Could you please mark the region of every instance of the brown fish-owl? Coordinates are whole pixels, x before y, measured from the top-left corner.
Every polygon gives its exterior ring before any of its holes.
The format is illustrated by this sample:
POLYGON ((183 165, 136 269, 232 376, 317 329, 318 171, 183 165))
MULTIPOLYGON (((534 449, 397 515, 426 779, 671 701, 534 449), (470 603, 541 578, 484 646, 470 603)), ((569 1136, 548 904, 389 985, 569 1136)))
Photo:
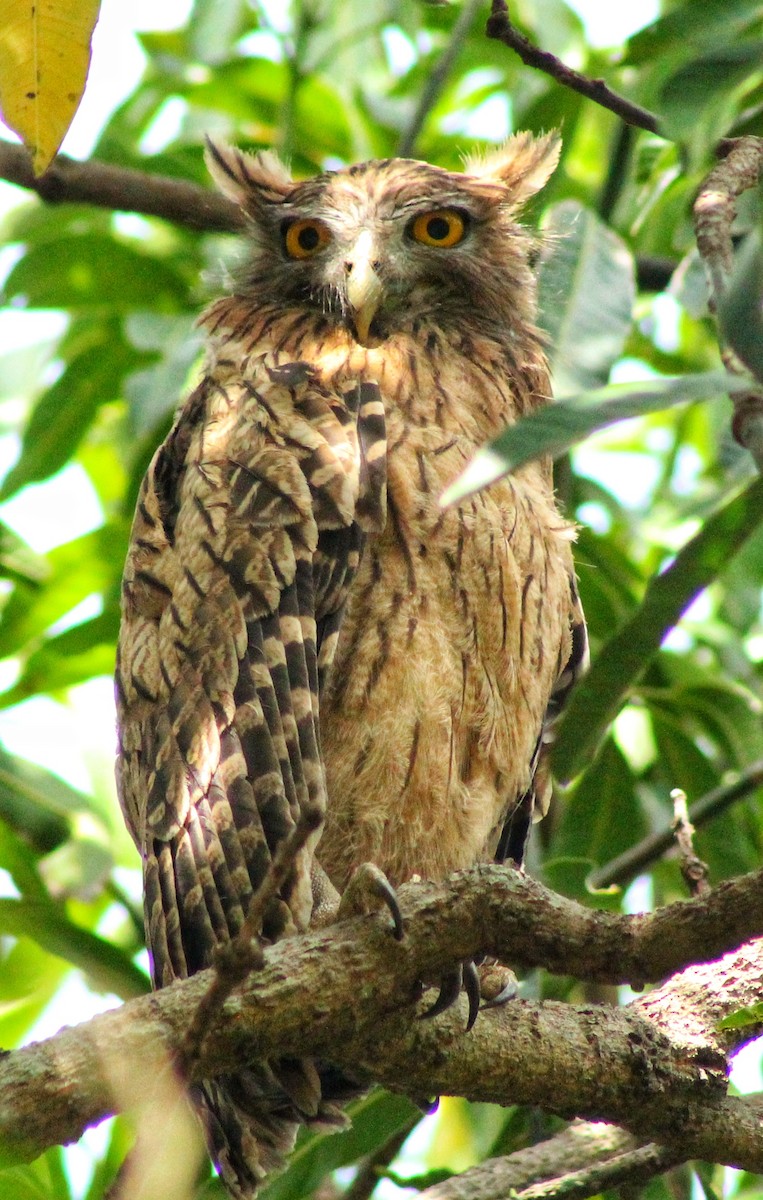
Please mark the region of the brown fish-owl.
MULTIPOLYGON (((373 862, 395 886, 415 875, 438 879, 452 870, 496 858, 520 863, 529 821, 544 805, 543 743, 560 702, 585 658, 585 634, 571 559, 572 528, 556 510, 549 461, 536 462, 455 507, 442 509, 438 498, 482 444, 551 396, 547 366, 535 320, 532 239, 516 222, 517 209, 542 186, 557 162, 558 139, 519 134, 499 151, 456 174, 412 159, 372 161, 297 183, 274 155, 210 146, 209 164, 216 181, 249 217, 251 254, 233 294, 214 303, 200 320, 208 341, 203 375, 150 466, 140 494, 125 573, 117 677, 120 741, 117 774, 122 808, 144 863, 146 928, 156 988, 210 966, 216 946, 234 936, 277 848, 307 808, 323 811, 323 828, 308 841, 262 921, 265 942, 305 929, 314 917, 316 885, 327 877, 341 893, 358 865, 373 862)), ((197 1096, 212 1154, 233 1197, 247 1197, 290 1148, 298 1123, 335 1118, 330 1074, 308 1059, 260 1062, 204 1085, 197 1096)))

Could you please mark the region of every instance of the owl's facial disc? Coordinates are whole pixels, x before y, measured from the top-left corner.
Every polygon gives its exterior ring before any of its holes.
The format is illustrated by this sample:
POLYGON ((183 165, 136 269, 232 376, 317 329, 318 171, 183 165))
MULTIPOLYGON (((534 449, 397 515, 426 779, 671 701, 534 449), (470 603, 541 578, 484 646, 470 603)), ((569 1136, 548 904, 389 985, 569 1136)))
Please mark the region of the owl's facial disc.
POLYGON ((366 343, 370 326, 383 298, 383 285, 378 273, 379 261, 376 255, 373 236, 370 231, 364 230, 360 234, 344 260, 344 268, 346 275, 346 291, 347 299, 354 313, 354 323, 359 343, 366 343))

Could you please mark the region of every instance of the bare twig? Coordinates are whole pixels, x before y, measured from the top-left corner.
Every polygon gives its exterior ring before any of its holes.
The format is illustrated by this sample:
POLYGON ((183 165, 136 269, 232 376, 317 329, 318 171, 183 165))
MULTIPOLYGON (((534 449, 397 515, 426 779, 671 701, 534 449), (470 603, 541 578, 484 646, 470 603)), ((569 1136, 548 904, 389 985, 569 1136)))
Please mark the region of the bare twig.
MULTIPOLYGON (((653 862, 660 858, 674 843, 673 828, 667 828, 662 832, 650 835, 591 874, 588 881, 591 887, 601 889, 617 884, 627 884, 653 862)), ((688 816, 694 826, 699 827, 724 811, 734 803, 758 789, 763 783, 763 760, 758 760, 747 768, 731 783, 722 785, 712 790, 689 807, 688 816)))
MULTIPOLYGON (((694 223, 698 248, 706 269, 710 291, 710 310, 716 314, 727 292, 734 261, 731 227, 736 214, 736 201, 743 192, 757 185, 763 165, 763 139, 754 137, 725 140, 720 149, 726 156, 710 173, 703 183, 694 205, 694 223)), ((733 398, 734 412, 732 428, 736 440, 753 454, 759 468, 763 471, 763 396, 760 389, 737 393, 733 398)), ((744 376, 748 372, 733 350, 720 339, 721 356, 726 367, 732 373, 744 376)))
POLYGON ((399 142, 397 152, 400 157, 409 157, 412 153, 427 116, 434 105, 454 64, 483 0, 466 0, 455 23, 447 46, 441 55, 427 79, 412 117, 399 142))
POLYGON ((677 787, 671 793, 674 809, 673 830, 680 855, 682 875, 692 896, 706 895, 710 890, 708 866, 695 854, 693 843, 694 828, 689 819, 686 793, 677 787))
POLYGON ((60 154, 42 176, 35 178, 28 152, 22 147, 0 140, 0 178, 35 192, 48 203, 84 203, 110 209, 161 217, 178 224, 209 231, 240 231, 245 223, 243 214, 237 206, 215 191, 181 180, 118 167, 96 161, 80 162, 60 154))
POLYGON ((618 115, 626 123, 655 133, 659 132, 659 120, 655 114, 610 89, 602 79, 592 79, 568 67, 554 55, 535 46, 512 25, 505 0, 493 0, 491 12, 486 28, 487 36, 500 41, 515 51, 524 63, 549 75, 562 85, 571 89, 618 115))
POLYGON ((184 1075, 188 1073, 200 1054, 205 1039, 226 999, 246 978, 252 971, 260 969, 265 961, 259 940, 264 915, 269 904, 285 883, 298 855, 322 821, 322 814, 317 807, 302 810, 298 821, 288 835, 278 846, 263 880, 251 901, 245 920, 235 938, 219 947, 215 960, 215 974, 207 991, 200 1001, 189 1026, 180 1053, 180 1062, 184 1075))
POLYGON ((504 1200, 508 1196, 529 1200, 533 1198, 560 1196, 582 1198, 628 1182, 642 1182, 675 1166, 682 1159, 676 1152, 653 1144, 641 1145, 629 1134, 617 1127, 600 1123, 576 1121, 556 1135, 542 1142, 500 1158, 491 1159, 423 1191, 419 1200, 504 1200))

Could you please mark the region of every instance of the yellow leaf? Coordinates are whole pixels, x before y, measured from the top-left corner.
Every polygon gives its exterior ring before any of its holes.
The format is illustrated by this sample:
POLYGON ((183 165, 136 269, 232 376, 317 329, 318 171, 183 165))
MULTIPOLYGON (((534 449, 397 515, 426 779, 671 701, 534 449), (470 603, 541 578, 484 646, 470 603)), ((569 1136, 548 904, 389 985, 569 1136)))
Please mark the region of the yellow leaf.
POLYGON ((21 137, 32 155, 35 174, 41 174, 53 158, 70 124, 83 93, 90 61, 90 42, 101 0, 0 0, 0 107, 5 123, 21 137))

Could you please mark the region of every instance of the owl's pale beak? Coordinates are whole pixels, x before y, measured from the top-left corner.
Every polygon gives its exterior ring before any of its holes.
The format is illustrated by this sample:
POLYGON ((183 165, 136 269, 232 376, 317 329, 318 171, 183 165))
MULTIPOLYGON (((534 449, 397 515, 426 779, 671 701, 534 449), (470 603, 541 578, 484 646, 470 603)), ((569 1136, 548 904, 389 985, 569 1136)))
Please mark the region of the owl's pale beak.
POLYGON ((345 260, 345 270, 347 275, 346 292, 348 301, 354 312, 354 321, 358 339, 362 344, 367 341, 370 325, 379 307, 383 292, 383 285, 376 270, 378 263, 375 257, 372 235, 369 231, 363 231, 358 238, 351 252, 345 260))

